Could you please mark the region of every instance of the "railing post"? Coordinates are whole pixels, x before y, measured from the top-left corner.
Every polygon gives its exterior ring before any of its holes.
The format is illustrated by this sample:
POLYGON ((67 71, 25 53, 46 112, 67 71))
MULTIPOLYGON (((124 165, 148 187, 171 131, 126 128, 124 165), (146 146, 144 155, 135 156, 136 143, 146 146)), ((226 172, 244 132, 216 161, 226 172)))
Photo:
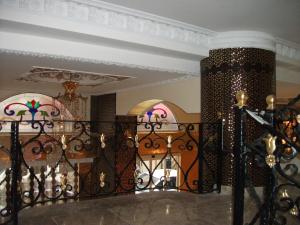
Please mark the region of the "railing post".
POLYGON ((199 136, 198 143, 199 143, 198 146, 198 193, 203 193, 203 183, 204 185, 203 176, 203 159, 204 155, 203 142, 203 123, 199 123, 199 129, 198 138, 199 136))
POLYGON ((233 225, 243 225, 244 209, 244 200, 245 178, 245 156, 246 158, 245 151, 245 123, 246 113, 244 107, 236 108, 235 118, 235 133, 234 150, 233 148, 234 154, 234 173, 235 177, 233 191, 233 225))
MULTIPOLYGON (((275 167, 271 168, 267 166, 267 172, 268 174, 265 188, 264 189, 264 202, 266 203, 263 211, 260 218, 260 225, 266 225, 273 224, 273 221, 275 217, 274 208, 274 201, 275 195, 274 197, 276 183, 275 185, 275 175, 274 177, 275 171, 275 167)), ((275 96, 271 95, 269 95, 266 99, 267 104, 268 106, 266 112, 268 120, 269 123, 272 124, 273 128, 275 128, 276 124, 275 125, 276 122, 274 118, 275 110, 275 96)))
POLYGON ((12 210, 12 221, 13 225, 18 225, 18 221, 19 201, 19 192, 18 188, 19 184, 18 184, 20 169, 21 164, 20 163, 21 158, 20 157, 20 148, 21 146, 19 140, 19 122, 12 122, 11 127, 11 168, 12 172, 11 191, 11 196, 12 206, 11 204, 12 210))

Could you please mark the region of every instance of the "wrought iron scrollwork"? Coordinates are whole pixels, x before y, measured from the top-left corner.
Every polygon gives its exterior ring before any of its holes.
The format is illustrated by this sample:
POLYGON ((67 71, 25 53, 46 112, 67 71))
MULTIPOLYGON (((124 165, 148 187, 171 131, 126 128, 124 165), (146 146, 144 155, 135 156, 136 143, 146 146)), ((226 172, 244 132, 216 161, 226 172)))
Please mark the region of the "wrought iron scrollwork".
MULTIPOLYGON (((265 129, 265 133, 259 138, 251 143, 245 143, 246 150, 245 154, 249 157, 253 156, 257 166, 267 169, 268 174, 265 189, 265 195, 263 201, 260 200, 255 192, 250 178, 246 170, 246 178, 247 188, 250 189, 250 196, 256 199, 258 211, 249 224, 255 224, 260 218, 260 224, 275 224, 281 225, 288 224, 288 220, 299 220, 300 182, 297 163, 294 162, 298 160, 300 149, 300 124, 299 117, 300 113, 295 104, 300 101, 300 95, 293 99, 285 106, 279 108, 275 108, 275 96, 268 96, 266 100, 268 109, 260 111, 252 111, 243 104, 240 106, 240 110, 245 110, 248 116, 253 119, 265 129)), ((248 165, 251 162, 246 159, 245 163, 248 165)))
MULTIPOLYGON (((182 190, 197 193, 201 192, 198 185, 208 185, 206 181, 199 181, 199 162, 202 161, 209 176, 210 187, 209 191, 216 190, 212 187, 216 184, 217 171, 209 166, 213 165, 206 159, 206 155, 201 155, 199 149, 203 147, 203 152, 211 154, 217 152, 220 137, 218 133, 218 124, 205 124, 206 133, 201 133, 200 124, 177 123, 177 132, 160 132, 164 122, 140 122, 136 123, 120 122, 79 121, 37 120, 17 122, 31 128, 31 132, 25 135, 18 133, 19 137, 18 152, 19 156, 17 181, 18 185, 18 199, 17 210, 42 204, 97 197, 121 193, 129 193, 153 190, 182 190), (144 128, 142 132, 137 132, 137 125, 144 128), (201 146, 200 139, 204 139, 203 146, 201 146)), ((9 197, 5 208, 1 209, 1 217, 9 217, 12 212, 9 197)), ((11 174, 7 172, 6 181, 1 181, 1 185, 6 182, 8 193, 11 189, 10 184, 11 174)))

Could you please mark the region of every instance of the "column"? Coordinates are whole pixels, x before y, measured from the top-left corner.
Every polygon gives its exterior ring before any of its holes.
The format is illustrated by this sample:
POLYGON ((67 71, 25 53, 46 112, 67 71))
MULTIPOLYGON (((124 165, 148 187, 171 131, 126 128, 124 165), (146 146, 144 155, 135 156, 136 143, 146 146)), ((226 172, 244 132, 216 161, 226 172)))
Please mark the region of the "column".
MULTIPOLYGON (((213 49, 209 51, 209 56, 201 61, 201 122, 215 122, 220 114, 225 119, 224 140, 224 145, 227 152, 224 156, 222 174, 223 175, 222 184, 231 186, 234 179, 233 174, 233 148, 235 132, 234 125, 235 117, 234 113, 235 95, 237 91, 243 90, 249 95, 248 106, 253 109, 265 109, 265 98, 271 94, 275 94, 276 90, 274 40, 271 36, 260 32, 227 32, 219 35, 211 41, 211 45, 213 49)), ((264 170, 260 168, 254 167, 252 162, 249 169, 254 184, 260 187, 264 182, 264 170)), ((246 129, 248 141, 253 140, 262 134, 262 130, 252 121, 248 119, 246 129)))

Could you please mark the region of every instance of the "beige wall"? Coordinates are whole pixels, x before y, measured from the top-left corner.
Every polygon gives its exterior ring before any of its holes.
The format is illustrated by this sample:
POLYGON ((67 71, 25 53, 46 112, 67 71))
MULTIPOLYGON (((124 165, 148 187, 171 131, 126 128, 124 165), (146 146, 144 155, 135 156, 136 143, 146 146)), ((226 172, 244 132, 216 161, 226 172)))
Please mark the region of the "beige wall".
POLYGON ((178 106, 188 113, 200 113, 200 77, 191 79, 178 81, 166 84, 154 86, 144 87, 132 89, 130 90, 117 92, 117 115, 125 115, 135 106, 139 103, 147 100, 154 99, 158 99, 172 103, 178 106))

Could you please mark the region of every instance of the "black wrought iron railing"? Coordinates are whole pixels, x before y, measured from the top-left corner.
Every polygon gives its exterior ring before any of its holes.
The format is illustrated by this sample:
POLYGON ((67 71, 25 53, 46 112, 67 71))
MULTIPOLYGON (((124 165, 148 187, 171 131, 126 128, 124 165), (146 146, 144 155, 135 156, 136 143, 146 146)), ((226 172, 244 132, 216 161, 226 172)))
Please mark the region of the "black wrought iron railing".
POLYGON ((0 160, 8 168, 2 168, 0 183, 1 199, 0 203, 1 223, 7 223, 18 224, 18 212, 27 207, 33 207, 37 205, 52 204, 63 201, 73 201, 110 195, 135 193, 154 190, 166 190, 187 191, 195 193, 221 192, 222 140, 223 122, 206 124, 192 123, 176 123, 178 129, 170 131, 160 130, 163 124, 159 122, 145 122, 141 123, 85 121, 32 121, 0 121, 0 137, 1 149, 0 160))
MULTIPOLYGON (((263 225, 283 225, 287 224, 291 225, 300 223, 300 177, 298 169, 300 162, 299 156, 300 148, 300 114, 299 109, 300 95, 290 101, 287 105, 280 108, 275 108, 275 96, 268 96, 266 100, 267 104, 266 110, 259 111, 255 110, 250 110, 246 105, 247 97, 245 92, 239 92, 237 96, 235 129, 236 133, 234 151, 234 159, 235 177, 233 197, 234 198, 233 225, 241 225, 245 224, 250 225, 258 224, 263 225), (260 188, 254 186, 250 171, 255 165, 260 171, 264 171, 264 182, 262 196, 256 191, 260 188), (249 118, 253 119, 262 131, 262 135, 255 140, 249 140, 247 129, 249 118), (254 202, 254 206, 249 206, 243 202, 248 198, 254 202), (249 197, 245 198, 245 190, 249 191, 249 197), (257 212, 251 216, 251 212, 257 212)), ((256 173, 256 178, 263 173, 256 173)))

